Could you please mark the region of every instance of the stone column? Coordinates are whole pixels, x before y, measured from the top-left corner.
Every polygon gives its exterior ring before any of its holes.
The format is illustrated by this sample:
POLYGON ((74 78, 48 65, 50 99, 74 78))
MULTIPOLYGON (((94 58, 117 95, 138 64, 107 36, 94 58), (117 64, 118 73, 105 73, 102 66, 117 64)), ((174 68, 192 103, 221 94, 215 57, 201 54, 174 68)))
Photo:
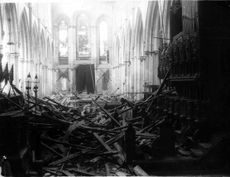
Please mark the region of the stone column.
MULTIPOLYGON (((52 57, 54 57, 53 61, 54 63, 58 63, 59 62, 58 59, 58 50, 59 52, 58 43, 56 40, 54 43, 54 56, 52 57)), ((53 30, 54 34, 53 35, 55 39, 58 39, 58 25, 56 24, 53 25, 53 30)))
POLYGON ((51 72, 51 69, 48 65, 47 70, 47 94, 50 95, 52 91, 52 78, 53 80, 51 72))
POLYGON ((72 67, 69 69, 69 73, 70 85, 70 91, 73 92, 75 91, 75 79, 74 74, 75 72, 74 67, 72 67))
POLYGON ((34 67, 34 62, 31 58, 31 60, 29 60, 28 65, 30 66, 28 66, 30 74, 31 74, 31 78, 34 79, 35 75, 35 71, 33 65, 34 67))
POLYGON ((153 84, 155 85, 159 85, 160 81, 159 83, 158 72, 158 62, 159 58, 158 54, 153 54, 153 74, 152 72, 153 78, 153 84))
POLYGON ((45 65, 43 64, 41 64, 41 81, 40 79, 41 87, 41 96, 44 96, 45 88, 44 89, 45 81, 45 65))
POLYGON ((43 82, 42 84, 43 80, 42 76, 43 78, 42 73, 42 64, 41 61, 38 65, 38 72, 39 82, 38 86, 39 84, 38 92, 39 94, 37 95, 41 97, 42 95, 43 87, 43 82))
POLYGON ((15 52, 14 61, 15 59, 14 64, 14 82, 13 83, 17 86, 15 87, 19 87, 19 63, 18 58, 19 60, 19 54, 15 52))
MULTIPOLYGON (((1 60, 1 64, 3 64, 2 59, 3 61, 3 50, 2 52, 3 48, 3 46, 4 45, 0 44, 0 54, 1 60)), ((2 89, 1 82, 0 84, 0 91, 2 89)), ((2 67, 3 67, 3 66, 2 65, 2 67)))
POLYGON ((55 68, 52 68, 51 72, 52 70, 52 91, 50 92, 55 92, 56 90, 56 72, 55 68))
POLYGON ((48 67, 49 66, 45 65, 45 84, 44 82, 45 89, 45 93, 43 94, 47 95, 48 93, 48 89, 49 85, 48 80, 48 67))
POLYGON ((153 61, 154 59, 152 55, 149 55, 148 66, 148 72, 149 70, 148 74, 149 74, 148 80, 149 78, 148 82, 149 84, 153 84, 153 71, 154 65, 153 61))

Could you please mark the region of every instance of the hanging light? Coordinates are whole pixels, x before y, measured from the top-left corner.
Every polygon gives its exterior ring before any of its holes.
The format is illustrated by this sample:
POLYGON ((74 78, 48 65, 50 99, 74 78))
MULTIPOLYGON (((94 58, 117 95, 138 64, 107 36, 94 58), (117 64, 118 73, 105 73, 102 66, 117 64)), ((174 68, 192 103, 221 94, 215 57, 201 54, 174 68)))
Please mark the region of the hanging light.
POLYGON ((31 88, 31 77, 30 72, 27 76, 26 83, 26 89, 28 92, 31 88))
POLYGON ((36 92, 37 94, 39 80, 37 74, 36 74, 34 82, 34 86, 33 89, 36 95, 36 92))

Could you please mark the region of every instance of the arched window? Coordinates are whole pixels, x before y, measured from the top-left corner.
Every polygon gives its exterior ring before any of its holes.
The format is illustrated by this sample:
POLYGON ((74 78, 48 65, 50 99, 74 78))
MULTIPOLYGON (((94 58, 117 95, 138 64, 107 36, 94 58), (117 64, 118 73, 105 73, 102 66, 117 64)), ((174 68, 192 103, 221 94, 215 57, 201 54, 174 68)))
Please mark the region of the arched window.
POLYGON ((63 20, 61 20, 59 24, 58 34, 59 42, 59 58, 68 58, 68 28, 67 23, 63 20))
POLYGON ((99 42, 100 40, 99 45, 99 53, 100 63, 107 63, 109 62, 109 58, 108 41, 108 26, 106 22, 105 21, 101 21, 99 27, 99 37, 100 35, 99 42))
POLYGON ((83 14, 78 17, 77 26, 77 57, 79 57, 81 59, 88 59, 90 56, 90 50, 89 35, 89 31, 88 18, 83 14))

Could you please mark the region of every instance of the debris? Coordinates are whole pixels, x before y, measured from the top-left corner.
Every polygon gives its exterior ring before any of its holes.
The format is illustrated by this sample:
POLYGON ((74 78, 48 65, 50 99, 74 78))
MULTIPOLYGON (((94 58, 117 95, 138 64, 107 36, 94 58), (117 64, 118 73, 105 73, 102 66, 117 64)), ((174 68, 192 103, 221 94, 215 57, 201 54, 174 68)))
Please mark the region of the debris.
MULTIPOLYGON (((132 175, 145 176, 149 175, 139 166, 134 166, 138 160, 149 161, 155 158, 163 157, 167 152, 167 148, 165 144, 167 137, 166 127, 171 127, 177 137, 169 139, 173 147, 175 144, 175 155, 197 158, 201 158, 205 152, 210 149, 211 143, 204 143, 197 141, 193 135, 198 131, 196 127, 192 127, 178 118, 179 113, 182 115, 184 110, 177 110, 177 106, 174 97, 176 93, 171 90, 162 90, 163 86, 160 86, 157 92, 152 94, 148 99, 137 102, 133 102, 123 98, 109 97, 101 95, 81 95, 71 94, 65 95, 61 93, 44 98, 26 97, 18 90, 16 90, 18 95, 10 96, 0 93, 0 106, 3 106, 5 111, 1 110, 0 119, 4 125, 4 120, 9 120, 13 126, 16 120, 24 120, 27 124, 26 129, 27 135, 23 134, 22 137, 30 137, 20 149, 27 149, 33 152, 33 170, 39 171, 40 166, 42 169, 42 174, 38 173, 38 175, 53 176, 76 176, 80 175, 99 176, 111 175, 126 176, 132 175), (179 122, 183 128, 175 126, 179 122), (202 153, 197 147, 203 147, 202 153), (177 134, 175 132, 182 132, 177 134)), ((9 130, 1 129, 3 133, 9 130)), ((29 153, 25 152, 22 158, 29 153)), ((11 88, 15 90, 16 86, 11 88)), ((162 85, 166 84, 163 81, 162 85)))
POLYGON ((150 176, 138 165, 133 168, 136 175, 139 176, 150 176))

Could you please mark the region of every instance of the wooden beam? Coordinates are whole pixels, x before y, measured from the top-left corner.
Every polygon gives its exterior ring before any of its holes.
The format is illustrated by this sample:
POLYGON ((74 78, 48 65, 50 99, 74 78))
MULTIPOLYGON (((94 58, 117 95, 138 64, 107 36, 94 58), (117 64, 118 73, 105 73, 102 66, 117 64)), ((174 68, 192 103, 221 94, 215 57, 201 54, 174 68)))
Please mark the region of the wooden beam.
POLYGON ((137 176, 150 176, 138 165, 133 168, 134 172, 137 176))
POLYGON ((121 126, 117 120, 109 113, 102 107, 94 100, 92 98, 93 103, 95 103, 105 114, 109 117, 120 127, 121 126))
POLYGON ((93 134, 95 137, 107 151, 112 152, 113 151, 102 139, 97 133, 93 133, 93 134))

